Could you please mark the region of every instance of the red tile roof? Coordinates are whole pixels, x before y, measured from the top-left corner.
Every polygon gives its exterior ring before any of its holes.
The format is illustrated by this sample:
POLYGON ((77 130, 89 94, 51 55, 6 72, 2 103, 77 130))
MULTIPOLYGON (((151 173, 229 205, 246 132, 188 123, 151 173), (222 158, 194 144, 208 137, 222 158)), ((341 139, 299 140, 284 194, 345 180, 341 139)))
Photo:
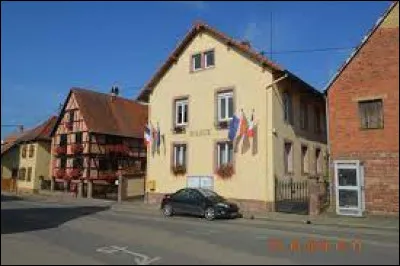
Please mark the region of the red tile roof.
POLYGON ((2 146, 1 149, 1 155, 16 145, 17 145, 21 143, 33 141, 51 141, 51 139, 50 134, 55 125, 57 120, 57 116, 53 116, 41 124, 32 129, 26 130, 25 132, 14 134, 11 135, 6 138, 7 142, 7 143, 2 146))
POLYGON ((88 128, 89 132, 128 137, 139 138, 143 138, 143 134, 144 128, 147 122, 148 114, 146 105, 140 104, 134 101, 117 96, 113 99, 111 95, 80 88, 72 88, 65 104, 67 103, 70 96, 73 93, 77 102, 79 109, 88 128))

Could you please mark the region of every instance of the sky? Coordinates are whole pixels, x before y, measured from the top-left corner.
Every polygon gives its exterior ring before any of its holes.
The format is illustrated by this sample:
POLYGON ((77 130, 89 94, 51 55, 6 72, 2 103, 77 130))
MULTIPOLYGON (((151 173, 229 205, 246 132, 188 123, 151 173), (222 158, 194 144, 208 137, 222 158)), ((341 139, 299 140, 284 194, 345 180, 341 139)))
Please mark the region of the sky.
MULTIPOLYGON (((102 92, 108 92, 113 84, 118 85, 122 97, 135 99, 140 89, 151 77, 197 20, 201 20, 213 27, 238 40, 249 40, 256 50, 270 52, 272 42, 272 60, 295 74, 322 92, 329 80, 389 6, 391 1, 341 1, 291 2, 287 1, 241 2, 174 1, 144 2, 103 1, 95 2, 78 1, 48 2, 27 2, 1 1, 1 124, 23 124, 25 128, 30 128, 46 120, 49 116, 57 114, 71 87, 82 87, 102 92), (327 48, 342 48, 328 51, 309 51, 327 48)), ((17 128, 1 126, 1 139, 17 128)))

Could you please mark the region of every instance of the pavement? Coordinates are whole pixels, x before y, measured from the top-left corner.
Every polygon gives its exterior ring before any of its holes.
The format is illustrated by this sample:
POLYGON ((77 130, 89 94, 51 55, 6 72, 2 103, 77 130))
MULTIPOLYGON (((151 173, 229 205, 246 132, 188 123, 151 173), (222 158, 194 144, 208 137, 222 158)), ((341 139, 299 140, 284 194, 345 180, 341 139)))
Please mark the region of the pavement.
POLYGON ((399 232, 393 229, 381 230, 370 228, 333 227, 325 225, 319 225, 260 220, 241 219, 208 221, 199 218, 176 216, 166 219, 154 208, 136 203, 119 204, 109 201, 77 199, 65 200, 40 196, 32 197, 21 197, 9 195, 2 195, 1 208, 1 264, 15 264, 70 265, 83 264, 96 265, 103 264, 134 265, 205 264, 248 264, 259 265, 278 264, 282 265, 313 264, 373 264, 386 265, 399 264, 399 232))
MULTIPOLYGON (((257 212, 247 213, 243 213, 243 218, 247 219, 271 222, 278 222, 300 224, 305 224, 322 225, 334 227, 359 228, 367 228, 381 230, 392 230, 399 231, 399 215, 395 216, 371 215, 363 217, 340 216, 330 212, 324 213, 318 216, 313 216, 274 212, 257 212)), ((98 199, 76 198, 71 195, 71 194, 60 192, 53 193, 44 191, 40 194, 26 194, 22 196, 38 200, 44 200, 48 202, 73 202, 98 205, 107 204, 111 206, 111 209, 120 212, 131 212, 135 210, 153 213, 159 213, 159 205, 149 204, 144 203, 142 200, 131 201, 127 201, 120 203, 110 200, 98 199)))

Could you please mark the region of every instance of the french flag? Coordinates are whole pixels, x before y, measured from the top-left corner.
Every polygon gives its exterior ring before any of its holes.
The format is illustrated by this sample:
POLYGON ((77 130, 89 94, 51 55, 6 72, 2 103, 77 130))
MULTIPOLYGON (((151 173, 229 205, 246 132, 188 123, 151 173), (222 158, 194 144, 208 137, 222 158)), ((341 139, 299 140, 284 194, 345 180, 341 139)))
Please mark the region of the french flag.
POLYGON ((228 137, 230 141, 233 141, 235 138, 238 132, 240 120, 236 115, 233 115, 233 116, 230 122, 229 127, 228 137))
POLYGON ((144 135, 145 144, 148 145, 152 142, 152 134, 151 129, 149 125, 146 125, 144 135))
POLYGON ((247 132, 247 136, 249 137, 253 137, 254 135, 254 113, 252 113, 251 118, 249 124, 249 126, 247 132))

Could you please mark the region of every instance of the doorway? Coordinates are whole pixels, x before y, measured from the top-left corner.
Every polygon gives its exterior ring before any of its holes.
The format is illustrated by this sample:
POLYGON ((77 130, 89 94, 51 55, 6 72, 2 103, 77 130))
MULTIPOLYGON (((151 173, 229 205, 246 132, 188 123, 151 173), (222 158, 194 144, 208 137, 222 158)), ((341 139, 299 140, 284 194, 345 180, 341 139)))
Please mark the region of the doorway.
POLYGON ((336 210, 337 214, 341 215, 356 216, 362 216, 365 209, 364 182, 364 168, 360 161, 356 160, 342 160, 338 161, 334 161, 334 170, 336 189, 335 193, 336 197, 336 210))

